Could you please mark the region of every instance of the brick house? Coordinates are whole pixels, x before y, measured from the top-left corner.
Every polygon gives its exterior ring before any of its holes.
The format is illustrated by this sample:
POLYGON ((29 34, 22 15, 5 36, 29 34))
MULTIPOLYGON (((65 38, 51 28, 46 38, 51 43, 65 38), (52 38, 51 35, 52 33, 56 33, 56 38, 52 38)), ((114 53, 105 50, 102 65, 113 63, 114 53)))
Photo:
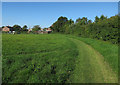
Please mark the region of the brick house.
POLYGON ((4 26, 6 27, 2 28, 2 31, 7 32, 14 31, 12 27, 8 26, 4 26))

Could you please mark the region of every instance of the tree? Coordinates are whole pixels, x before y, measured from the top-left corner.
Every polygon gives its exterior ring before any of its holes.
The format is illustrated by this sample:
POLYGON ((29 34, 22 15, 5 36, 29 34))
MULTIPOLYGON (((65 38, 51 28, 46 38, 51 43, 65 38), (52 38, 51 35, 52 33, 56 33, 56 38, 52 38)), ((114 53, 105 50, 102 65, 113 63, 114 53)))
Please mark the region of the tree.
POLYGON ((91 24, 92 22, 92 20, 88 20, 88 24, 91 24))
POLYGON ((68 19, 68 22, 70 25, 75 23, 74 22, 71 18, 69 21, 68 19))
POLYGON ((42 29, 45 31, 46 31, 47 28, 42 29))
POLYGON ((17 25, 14 25, 13 28, 14 31, 21 31, 21 26, 17 25))
POLYGON ((103 15, 101 15, 100 20, 103 20, 108 18, 103 15))
POLYGON ((95 18, 95 22, 96 24, 99 20, 99 17, 97 15, 95 18))
POLYGON ((79 17, 76 21, 76 23, 81 22, 83 20, 80 18, 79 17))
POLYGON ((33 31, 37 31, 42 29, 41 28, 39 25, 35 25, 32 29, 33 31))
POLYGON ((86 25, 87 23, 87 17, 83 17, 82 19, 80 18, 77 19, 76 22, 77 23, 81 25, 86 25))
POLYGON ((83 17, 82 20, 83 23, 81 24, 85 24, 83 25, 87 24, 87 17, 83 17))
POLYGON ((62 17, 59 17, 57 21, 54 23, 53 22, 52 28, 54 32, 64 32, 65 28, 62 27, 67 23, 68 19, 66 17, 60 16, 62 17))
POLYGON ((2 26, 3 29, 5 26, 2 26))
POLYGON ((28 30, 27 27, 28 29, 27 25, 24 25, 22 29, 22 31, 28 31, 28 30))
MULTIPOLYGON (((69 21, 68 19, 63 17, 59 17, 59 18, 51 27, 55 33, 56 32, 70 34, 79 35, 77 36, 86 37, 92 38, 95 39, 93 38, 99 39, 105 41, 109 41, 113 43, 113 44, 117 44, 118 42, 119 35, 120 33, 120 29, 118 29, 120 25, 119 24, 120 20, 117 18, 120 18, 118 15, 110 17, 111 18, 108 18, 103 15, 101 15, 100 19, 97 15, 95 18, 95 20, 93 23, 92 21, 87 19, 86 17, 80 18, 77 19, 75 24, 74 25, 74 21, 70 19, 69 21)), ((120 43, 120 40, 119 41, 120 43)))

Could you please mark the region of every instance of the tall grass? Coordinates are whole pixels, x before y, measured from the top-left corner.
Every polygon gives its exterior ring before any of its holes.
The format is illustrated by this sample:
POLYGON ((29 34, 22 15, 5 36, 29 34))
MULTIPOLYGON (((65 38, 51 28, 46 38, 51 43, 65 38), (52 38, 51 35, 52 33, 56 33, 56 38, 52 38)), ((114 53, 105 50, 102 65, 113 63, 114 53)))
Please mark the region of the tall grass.
POLYGON ((76 49, 76 45, 65 37, 60 35, 54 34, 56 35, 43 35, 31 34, 27 35, 27 34, 14 35, 4 34, 2 38, 3 44, 3 78, 2 76, 3 83, 49 83, 63 83, 67 81, 75 68, 74 62, 78 54, 77 50, 76 49))

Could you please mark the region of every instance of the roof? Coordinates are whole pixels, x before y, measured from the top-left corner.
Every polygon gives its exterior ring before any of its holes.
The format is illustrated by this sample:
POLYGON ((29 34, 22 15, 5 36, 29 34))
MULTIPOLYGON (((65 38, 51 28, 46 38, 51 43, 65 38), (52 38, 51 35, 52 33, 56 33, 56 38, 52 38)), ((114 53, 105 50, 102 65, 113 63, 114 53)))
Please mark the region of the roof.
POLYGON ((52 31, 52 29, 51 28, 47 28, 46 31, 52 31))
POLYGON ((7 27, 8 29, 9 27, 10 31, 14 31, 12 27, 8 26, 5 26, 3 29, 7 27))

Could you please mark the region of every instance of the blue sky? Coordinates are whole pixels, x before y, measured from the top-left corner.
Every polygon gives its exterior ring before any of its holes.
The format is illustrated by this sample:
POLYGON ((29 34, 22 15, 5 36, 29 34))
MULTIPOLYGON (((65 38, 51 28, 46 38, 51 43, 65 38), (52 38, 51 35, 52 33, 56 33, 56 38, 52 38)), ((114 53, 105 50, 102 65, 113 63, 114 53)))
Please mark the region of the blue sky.
POLYGON ((60 16, 64 16, 68 18, 69 19, 73 19, 75 21, 77 18, 82 17, 87 17, 93 21, 94 21, 95 16, 99 16, 103 14, 106 16, 110 17, 115 15, 118 14, 118 3, 116 2, 3 2, 2 5, 2 25, 8 25, 13 26, 15 24, 22 25, 20 26, 27 25, 29 26, 27 27, 31 27, 35 25, 40 25, 42 28, 51 26, 60 16))
POLYGON ((119 0, 2 0, 2 2, 119 2, 119 0))

